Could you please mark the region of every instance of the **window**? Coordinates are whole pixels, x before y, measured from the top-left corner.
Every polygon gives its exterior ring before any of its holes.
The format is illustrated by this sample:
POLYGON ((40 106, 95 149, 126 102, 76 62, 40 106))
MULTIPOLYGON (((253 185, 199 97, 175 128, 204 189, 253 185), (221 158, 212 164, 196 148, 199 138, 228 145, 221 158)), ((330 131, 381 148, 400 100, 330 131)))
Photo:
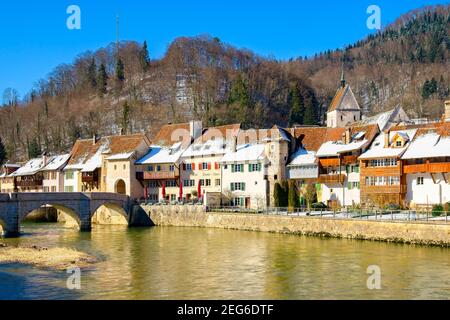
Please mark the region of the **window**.
POLYGON ((231 183, 230 186, 231 191, 245 191, 246 184, 242 182, 237 182, 235 183, 231 183))
POLYGON ((192 164, 190 163, 188 164, 186 164, 186 171, 192 171, 192 164))
POLYGON ((396 146, 398 147, 402 147, 403 144, 401 140, 397 140, 399 141, 396 141, 396 146))
POLYGON ((424 177, 418 177, 417 180, 417 185, 424 185, 424 177))
POLYGON ((114 165, 114 170, 117 170, 117 165, 114 165))
POLYGON ((149 172, 153 172, 154 170, 154 168, 151 164, 149 167, 148 165, 148 170, 149 172))
POLYGON ((49 191, 49 187, 44 187, 44 193, 48 193, 49 191))
POLYGON ((221 184, 221 180, 220 179, 216 179, 215 182, 215 186, 220 186, 221 184))
POLYGON ((183 185, 185 187, 194 187, 195 185, 195 180, 184 180, 183 185))
POLYGON ((176 171, 175 170, 175 166, 174 165, 170 165, 169 167, 169 171, 172 172, 176 171))
POLYGON ((149 181, 148 183, 148 187, 151 188, 157 188, 158 186, 157 181, 149 181))
POLYGON ((211 186, 211 179, 207 179, 206 178, 205 183, 207 187, 211 186))
POLYGON ((74 187, 72 186, 65 186, 64 191, 65 192, 74 192, 74 187))
POLYGON ((208 170, 208 163, 202 163, 202 170, 208 170))
POLYGON ((200 186, 204 186, 205 182, 204 178, 203 180, 202 178, 200 181, 200 186))
POLYGON ((158 165, 157 168, 157 172, 161 172, 161 168, 162 169, 160 165, 158 165))
POLYGON ((233 164, 235 165, 231 165, 232 171, 233 172, 244 172, 244 168, 243 164, 233 164))
POLYGON ((249 164, 249 172, 252 172, 261 171, 262 167, 260 163, 256 163, 258 164, 249 164))
POLYGON ((177 200, 177 196, 173 194, 170 196, 171 201, 176 201, 177 200))
POLYGON ((394 158, 389 158, 387 159, 378 159, 370 160, 368 165, 371 167, 388 167, 397 166, 397 160, 394 158))
POLYGON ((57 190, 56 191, 56 186, 52 186, 51 188, 51 192, 56 192, 57 190))
POLYGON ((233 206, 239 206, 237 207, 241 206, 240 207, 244 206, 245 200, 244 202, 244 198, 233 198, 232 203, 233 206))
POLYGON ((169 180, 167 181, 166 182, 166 187, 175 187, 177 186, 176 181, 177 180, 169 180))
POLYGON ((65 176, 66 179, 69 180, 75 179, 74 178, 74 171, 66 171, 65 176))

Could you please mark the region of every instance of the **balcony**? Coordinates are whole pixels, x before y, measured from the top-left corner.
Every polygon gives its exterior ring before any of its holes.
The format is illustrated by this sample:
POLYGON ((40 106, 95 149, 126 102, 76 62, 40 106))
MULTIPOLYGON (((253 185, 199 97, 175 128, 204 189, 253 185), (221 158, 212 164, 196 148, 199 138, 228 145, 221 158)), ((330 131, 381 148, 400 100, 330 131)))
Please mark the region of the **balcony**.
POLYGON ((328 167, 339 167, 340 164, 339 159, 340 158, 331 158, 327 159, 319 159, 319 162, 321 166, 325 168, 328 167))
POLYGON ((99 179, 98 175, 82 175, 82 182, 85 183, 98 183, 99 181, 99 179))
POLYGON ((369 186, 361 185, 361 192, 367 194, 406 194, 407 192, 407 186, 405 185, 398 185, 390 186, 386 185, 374 186, 369 186))
POLYGON ((354 155, 349 155, 347 156, 343 156, 341 160, 342 165, 357 164, 359 163, 358 157, 360 156, 354 155))
POLYGON ((441 162, 443 163, 428 163, 422 164, 408 165, 404 165, 403 169, 403 173, 405 174, 424 173, 446 173, 450 172, 450 163, 446 162, 441 162))
POLYGON ((318 179, 317 182, 326 184, 329 183, 343 183, 343 182, 345 179, 345 175, 341 174, 330 174, 332 175, 325 174, 321 174, 318 179))
POLYGON ((141 180, 171 180, 176 179, 180 176, 179 175, 178 173, 174 171, 174 172, 163 171, 159 172, 152 172, 147 171, 143 172, 137 172, 136 175, 136 179, 141 180))
POLYGON ((42 187, 43 185, 43 179, 37 179, 35 180, 25 180, 17 181, 17 187, 21 187, 22 188, 26 187, 29 188, 42 187))

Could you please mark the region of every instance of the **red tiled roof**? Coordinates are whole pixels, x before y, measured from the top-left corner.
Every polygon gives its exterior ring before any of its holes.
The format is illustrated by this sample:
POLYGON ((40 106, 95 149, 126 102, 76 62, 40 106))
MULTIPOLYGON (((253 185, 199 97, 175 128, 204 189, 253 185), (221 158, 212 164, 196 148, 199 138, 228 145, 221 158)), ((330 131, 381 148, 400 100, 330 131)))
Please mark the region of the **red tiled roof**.
POLYGON ((163 125, 159 131, 153 139, 150 139, 154 145, 167 146, 172 145, 177 142, 179 141, 173 141, 173 134, 177 132, 177 133, 181 133, 185 130, 188 135, 190 134, 190 124, 188 123, 183 123, 181 124, 169 124, 163 125))

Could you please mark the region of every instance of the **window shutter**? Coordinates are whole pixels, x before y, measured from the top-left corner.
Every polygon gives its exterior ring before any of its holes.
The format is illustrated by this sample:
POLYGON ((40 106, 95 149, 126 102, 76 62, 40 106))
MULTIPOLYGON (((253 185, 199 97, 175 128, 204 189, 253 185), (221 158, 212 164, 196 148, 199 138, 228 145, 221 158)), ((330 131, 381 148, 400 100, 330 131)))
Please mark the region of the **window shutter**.
POLYGON ((186 163, 183 163, 183 170, 186 171, 186 163))
POLYGON ((350 171, 350 167, 348 164, 346 167, 346 172, 348 175, 350 171))
POLYGON ((208 170, 211 170, 211 163, 208 163, 208 170))
POLYGON ((230 185, 230 189, 231 191, 235 191, 234 187, 234 183, 231 183, 230 185))
POLYGON ((219 163, 217 162, 215 162, 215 168, 217 171, 220 167, 219 168, 219 163))
POLYGON ((192 170, 195 170, 195 163, 192 163, 192 170))
POLYGON ((249 164, 248 166, 248 170, 249 172, 253 172, 252 168, 252 164, 249 164))
POLYGON ((258 163, 258 171, 260 172, 262 169, 262 164, 260 163, 258 163))
POLYGON ((352 188, 352 183, 350 182, 349 181, 347 186, 350 191, 352 188))
POLYGON ((232 163, 231 168, 232 173, 236 172, 235 171, 235 165, 233 164, 232 163))
POLYGON ((246 183, 244 183, 246 182, 242 183, 242 191, 245 191, 246 189, 246 183))

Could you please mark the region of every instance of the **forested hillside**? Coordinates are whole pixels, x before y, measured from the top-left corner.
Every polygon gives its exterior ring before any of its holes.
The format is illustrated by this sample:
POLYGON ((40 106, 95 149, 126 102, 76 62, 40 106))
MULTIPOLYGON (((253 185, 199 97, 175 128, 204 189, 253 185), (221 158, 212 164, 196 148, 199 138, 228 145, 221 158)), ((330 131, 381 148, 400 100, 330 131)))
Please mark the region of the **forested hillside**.
POLYGON ((248 50, 238 49, 210 36, 176 39, 168 48, 162 60, 151 59, 146 43, 121 42, 118 56, 115 44, 94 52, 86 52, 77 57, 73 63, 60 65, 45 78, 39 81, 23 101, 19 101, 13 89, 6 90, 0 112, 0 136, 12 161, 24 160, 38 155, 45 150, 51 153, 67 152, 78 137, 90 137, 94 134, 104 135, 145 131, 155 132, 162 123, 183 121, 201 118, 207 126, 239 122, 245 127, 265 127, 275 124, 284 125, 314 125, 323 123, 326 109, 338 86, 343 63, 347 78, 359 100, 366 116, 401 104, 414 117, 438 117, 443 111, 443 101, 449 98, 449 6, 421 9, 407 14, 381 32, 346 48, 324 52, 308 58, 294 58, 289 61, 278 61, 261 57, 248 50))

